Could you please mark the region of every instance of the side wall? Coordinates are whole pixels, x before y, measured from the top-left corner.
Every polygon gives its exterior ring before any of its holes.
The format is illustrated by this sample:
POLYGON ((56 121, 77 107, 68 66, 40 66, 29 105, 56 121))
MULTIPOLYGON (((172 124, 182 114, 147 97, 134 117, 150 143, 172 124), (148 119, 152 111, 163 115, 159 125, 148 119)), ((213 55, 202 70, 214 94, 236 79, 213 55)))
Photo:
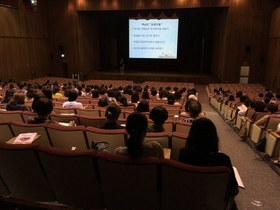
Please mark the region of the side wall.
POLYGON ((273 13, 270 28, 269 40, 267 58, 267 63, 266 68, 268 71, 265 75, 265 79, 266 87, 275 91, 276 91, 280 92, 280 26, 279 28, 280 22, 280 7, 273 11, 273 13))
POLYGON ((11 79, 25 80, 34 77, 44 76, 49 69, 49 52, 48 48, 49 44, 48 39, 47 24, 47 20, 44 16, 34 13, 28 12, 24 12, 21 7, 18 10, 0 6, 0 74, 0 78, 4 81, 11 79))

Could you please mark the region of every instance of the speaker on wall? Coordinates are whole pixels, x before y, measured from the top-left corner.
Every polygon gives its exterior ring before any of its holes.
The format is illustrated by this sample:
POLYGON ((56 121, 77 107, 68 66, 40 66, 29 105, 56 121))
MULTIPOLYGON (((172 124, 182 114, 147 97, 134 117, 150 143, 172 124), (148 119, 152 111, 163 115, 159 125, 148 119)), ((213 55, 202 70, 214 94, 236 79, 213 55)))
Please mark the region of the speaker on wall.
POLYGON ((247 45, 249 46, 246 46, 245 51, 247 53, 251 52, 251 46, 247 45))

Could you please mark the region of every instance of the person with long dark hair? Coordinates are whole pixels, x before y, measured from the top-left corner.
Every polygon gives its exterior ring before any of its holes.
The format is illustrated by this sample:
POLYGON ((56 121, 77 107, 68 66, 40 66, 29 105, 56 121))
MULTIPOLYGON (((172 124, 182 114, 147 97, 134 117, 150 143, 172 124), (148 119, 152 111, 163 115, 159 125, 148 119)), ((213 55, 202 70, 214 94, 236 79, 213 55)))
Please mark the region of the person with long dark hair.
POLYGON ((223 153, 219 151, 219 140, 216 128, 214 124, 210 119, 204 118, 199 118, 193 122, 188 136, 186 140, 186 146, 180 149, 179 156, 179 161, 185 163, 197 166, 225 166, 229 168, 232 172, 232 176, 230 186, 230 195, 233 196, 238 195, 239 191, 238 185, 236 180, 231 162, 230 157, 223 153))
POLYGON ((144 141, 146 135, 148 123, 146 116, 139 112, 134 112, 128 116, 126 124, 126 130, 129 134, 129 138, 126 147, 118 147, 115 151, 115 153, 120 155, 133 157, 134 158, 149 157, 156 156, 154 157, 164 158, 163 148, 162 147, 158 142, 154 141, 153 141, 146 143, 144 141))

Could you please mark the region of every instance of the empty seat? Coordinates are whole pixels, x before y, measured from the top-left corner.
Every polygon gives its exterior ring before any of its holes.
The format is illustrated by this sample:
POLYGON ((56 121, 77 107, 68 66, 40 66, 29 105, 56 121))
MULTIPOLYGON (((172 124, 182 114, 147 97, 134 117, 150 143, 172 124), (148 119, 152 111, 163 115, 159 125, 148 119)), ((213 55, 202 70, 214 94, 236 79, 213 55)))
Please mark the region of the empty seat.
POLYGON ((89 146, 85 137, 84 130, 85 132, 85 127, 83 126, 63 126, 58 124, 52 123, 49 124, 45 126, 49 135, 50 140, 53 146, 56 147, 66 149, 87 149, 90 147, 89 146))
POLYGON ((144 140, 144 142, 156 141, 161 144, 162 147, 167 148, 171 148, 170 145, 170 140, 171 134, 167 132, 147 132, 146 136, 144 140))
POLYGON ((171 151, 171 159, 176 160, 178 160, 179 155, 179 151, 181 147, 182 148, 185 147, 186 143, 186 141, 188 134, 186 134, 178 132, 174 132, 172 133, 171 142, 171 146, 172 144, 171 151))
POLYGON ((94 160, 97 153, 95 150, 85 150, 73 151, 46 146, 40 146, 38 149, 38 153, 44 169, 45 170, 52 188, 54 192, 56 198, 59 203, 68 205, 73 207, 87 209, 105 209, 101 190, 100 185, 98 182, 97 173, 94 166, 94 160))
POLYGON ((10 121, 0 121, 0 132, 1 130, 0 142, 6 142, 12 138, 14 137, 14 135, 10 127, 10 121))
POLYGON ((0 141, 0 175, 3 179, 7 187, 11 193, 12 197, 28 201, 37 202, 54 202, 55 198, 48 182, 45 174, 37 157, 37 151, 38 146, 30 144, 29 145, 7 144, 0 141))
POLYGON ((97 141, 108 142, 109 144, 109 149, 112 154, 116 148, 120 146, 125 146, 126 138, 126 133, 125 129, 102 129, 89 126, 85 130, 88 143, 90 146, 92 141, 99 142, 97 141))
POLYGON ((79 119, 80 126, 81 125, 82 125, 86 127, 88 126, 97 127, 102 125, 108 120, 104 117, 97 117, 82 115, 78 115, 79 119))
POLYGON ((45 128, 45 124, 28 124, 20 122, 11 122, 10 126, 15 136, 16 136, 22 133, 36 133, 41 136, 33 142, 33 144, 40 145, 46 144, 47 145, 51 145, 48 135, 45 128))
POLYGON ((192 123, 184 122, 180 121, 176 121, 175 123, 175 127, 174 131, 182 133, 189 134, 189 133, 192 123))
POLYGON ((103 195, 104 195, 106 209, 110 210, 117 209, 128 210, 159 209, 159 192, 158 168, 160 161, 158 158, 154 157, 135 159, 105 152, 99 152, 97 155, 97 161, 101 178, 103 195))

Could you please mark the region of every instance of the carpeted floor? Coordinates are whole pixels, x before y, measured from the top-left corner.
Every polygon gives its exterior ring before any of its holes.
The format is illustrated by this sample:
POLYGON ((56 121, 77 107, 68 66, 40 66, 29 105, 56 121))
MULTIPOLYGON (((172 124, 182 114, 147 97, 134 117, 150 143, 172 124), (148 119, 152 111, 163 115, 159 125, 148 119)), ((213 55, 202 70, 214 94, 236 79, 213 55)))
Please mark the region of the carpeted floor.
POLYGON ((267 210, 280 210, 280 177, 276 172, 272 170, 268 163, 258 156, 252 149, 249 145, 242 141, 233 128, 226 123, 224 121, 221 117, 209 104, 207 94, 205 90, 207 85, 197 85, 195 86, 199 94, 199 100, 202 104, 203 110, 207 113, 207 117, 213 121, 217 128, 220 141, 220 145, 221 151, 230 156, 232 163, 238 170, 246 189, 241 189, 236 199, 237 206, 241 210, 260 210, 258 209, 267 210), (259 201, 264 205, 261 207, 255 206, 251 203, 254 199, 259 201))

